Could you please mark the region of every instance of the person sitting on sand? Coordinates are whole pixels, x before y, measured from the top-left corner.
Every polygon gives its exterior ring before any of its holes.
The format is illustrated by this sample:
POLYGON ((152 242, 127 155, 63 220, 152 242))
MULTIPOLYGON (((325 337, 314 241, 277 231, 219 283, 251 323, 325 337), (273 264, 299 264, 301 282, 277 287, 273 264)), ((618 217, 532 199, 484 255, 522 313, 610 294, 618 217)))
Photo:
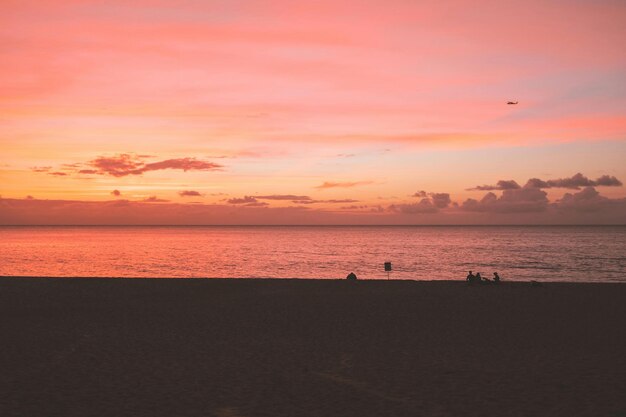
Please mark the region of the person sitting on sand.
POLYGON ((353 273, 355 272, 351 272, 351 273, 347 275, 346 279, 349 280, 357 280, 357 278, 356 274, 353 273))
POLYGON ((473 271, 469 271, 469 273, 466 278, 466 281, 470 283, 473 283, 475 279, 475 277, 472 272, 473 271))
POLYGON ((493 273, 494 277, 493 281, 496 283, 499 283, 500 282, 500 278, 497 272, 495 272, 493 273))
POLYGON ((480 283, 482 282, 482 278, 479 272, 475 275, 476 282, 480 283))

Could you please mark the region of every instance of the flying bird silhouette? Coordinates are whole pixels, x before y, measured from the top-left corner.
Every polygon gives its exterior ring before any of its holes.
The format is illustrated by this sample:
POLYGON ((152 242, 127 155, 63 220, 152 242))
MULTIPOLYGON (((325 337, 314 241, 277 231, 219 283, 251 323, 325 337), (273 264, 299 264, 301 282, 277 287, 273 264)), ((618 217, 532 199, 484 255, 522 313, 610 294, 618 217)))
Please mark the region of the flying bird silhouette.
POLYGON ((508 100, 507 105, 517 105, 518 103, 518 101, 512 102, 514 101, 509 101, 508 100))

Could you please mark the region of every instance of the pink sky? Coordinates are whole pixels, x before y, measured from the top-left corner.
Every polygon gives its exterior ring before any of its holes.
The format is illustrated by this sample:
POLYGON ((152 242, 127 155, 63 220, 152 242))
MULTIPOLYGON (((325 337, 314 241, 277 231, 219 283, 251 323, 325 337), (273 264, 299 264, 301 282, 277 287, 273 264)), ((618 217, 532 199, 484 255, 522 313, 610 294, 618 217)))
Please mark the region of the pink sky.
POLYGON ((298 1, 21 1, 2 1, 0 15, 0 224, 155 224, 343 224, 626 223, 626 117, 626 3, 611 0, 601 1, 298 1), (515 181, 518 187, 506 190, 496 186, 500 180, 515 181), (525 184, 532 177, 547 183, 537 187, 525 184))

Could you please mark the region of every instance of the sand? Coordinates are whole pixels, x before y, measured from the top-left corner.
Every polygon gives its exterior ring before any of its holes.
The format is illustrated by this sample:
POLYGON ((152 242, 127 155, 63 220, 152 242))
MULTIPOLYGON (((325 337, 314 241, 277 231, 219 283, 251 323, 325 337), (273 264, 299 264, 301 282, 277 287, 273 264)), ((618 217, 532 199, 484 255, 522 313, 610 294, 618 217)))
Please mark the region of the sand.
POLYGON ((537 288, 527 283, 504 283, 498 286, 469 286, 462 282, 275 280, 130 279, 71 279, 1 278, 0 283, 0 416, 103 416, 612 416, 626 416, 626 285, 549 283, 537 288))

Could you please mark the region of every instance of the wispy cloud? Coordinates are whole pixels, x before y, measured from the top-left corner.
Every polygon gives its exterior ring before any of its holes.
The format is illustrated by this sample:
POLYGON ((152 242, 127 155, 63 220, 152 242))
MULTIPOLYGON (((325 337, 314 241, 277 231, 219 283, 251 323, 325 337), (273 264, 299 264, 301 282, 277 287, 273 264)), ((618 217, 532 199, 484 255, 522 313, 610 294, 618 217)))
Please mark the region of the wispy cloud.
POLYGON ((162 161, 146 163, 142 157, 130 154, 120 154, 110 157, 102 156, 88 162, 89 166, 93 167, 97 174, 117 177, 121 177, 131 175, 140 175, 150 171, 170 169, 188 171, 192 170, 203 171, 212 171, 219 170, 224 167, 219 164, 190 157, 182 158, 167 159, 162 161))
POLYGON ((269 195, 253 196, 258 199, 269 200, 311 200, 311 197, 307 196, 299 195, 284 194, 286 195, 279 194, 275 194, 277 195, 269 195))
POLYGON ((375 181, 357 181, 355 182, 325 182, 319 186, 313 187, 321 190, 332 188, 347 188, 366 185, 373 184, 375 181))

